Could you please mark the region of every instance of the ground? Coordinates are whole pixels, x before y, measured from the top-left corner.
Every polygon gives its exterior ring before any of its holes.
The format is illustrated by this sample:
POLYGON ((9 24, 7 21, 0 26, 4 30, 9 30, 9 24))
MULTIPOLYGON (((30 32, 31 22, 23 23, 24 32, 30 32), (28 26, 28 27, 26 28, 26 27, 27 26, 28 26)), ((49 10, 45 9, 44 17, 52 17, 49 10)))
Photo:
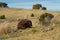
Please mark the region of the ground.
MULTIPOLYGON (((54 14, 52 15, 57 16, 60 15, 60 12, 55 11, 51 11, 47 10, 49 11, 45 10, 33 10, 27 9, 23 9, 19 8, 21 9, 11 8, 0 8, 0 15, 5 15, 6 16, 6 20, 3 21, 8 21, 8 22, 3 23, 5 22, 1 22, 1 19, 0 22, 0 30, 2 26, 3 27, 4 27, 8 25, 9 26, 13 29, 16 31, 11 33, 5 34, 1 36, 0 37, 1 40, 60 40, 60 23, 54 26, 53 29, 54 30, 45 31, 49 28, 53 26, 51 26, 45 27, 40 25, 39 20, 39 16, 44 13, 46 12, 49 13, 54 14), (17 26, 18 23, 20 19, 24 19, 22 18, 31 20, 33 25, 32 28, 28 28, 24 30, 17 30, 19 31, 16 30, 17 26), (34 17, 31 17, 32 12, 34 15, 34 17), (9 25, 8 24, 9 22, 9 25)), ((59 16, 59 17, 60 17, 60 16, 59 16)))

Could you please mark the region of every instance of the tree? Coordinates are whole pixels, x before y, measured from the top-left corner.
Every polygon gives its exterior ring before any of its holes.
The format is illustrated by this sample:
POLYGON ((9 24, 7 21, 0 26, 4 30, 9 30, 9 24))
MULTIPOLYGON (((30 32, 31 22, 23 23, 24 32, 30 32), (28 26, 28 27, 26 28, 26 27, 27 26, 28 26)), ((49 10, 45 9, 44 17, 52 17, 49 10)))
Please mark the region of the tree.
POLYGON ((5 7, 3 8, 8 7, 7 4, 8 3, 0 2, 0 7, 5 7))
POLYGON ((42 7, 42 10, 46 10, 47 8, 46 7, 42 7))
POLYGON ((33 4, 33 9, 39 9, 43 6, 40 4, 35 4, 34 6, 33 4))

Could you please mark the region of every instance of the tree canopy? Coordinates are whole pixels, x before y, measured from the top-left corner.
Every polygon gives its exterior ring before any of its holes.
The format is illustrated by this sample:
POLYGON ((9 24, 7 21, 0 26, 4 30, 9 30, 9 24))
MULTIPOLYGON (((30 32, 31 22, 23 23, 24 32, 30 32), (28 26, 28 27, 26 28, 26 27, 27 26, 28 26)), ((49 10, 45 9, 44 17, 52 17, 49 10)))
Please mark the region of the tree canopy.
POLYGON ((3 2, 0 2, 0 6, 1 8, 5 8, 6 7, 7 9, 8 5, 7 7, 8 4, 3 2))

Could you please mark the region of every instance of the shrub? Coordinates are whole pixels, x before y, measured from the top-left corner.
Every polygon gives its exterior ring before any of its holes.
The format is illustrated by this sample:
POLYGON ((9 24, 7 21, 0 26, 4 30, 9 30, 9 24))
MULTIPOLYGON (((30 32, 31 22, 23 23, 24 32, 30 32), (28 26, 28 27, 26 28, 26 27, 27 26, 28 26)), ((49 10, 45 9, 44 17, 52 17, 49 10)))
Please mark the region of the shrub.
POLYGON ((49 14, 47 13, 43 14, 42 14, 39 19, 41 21, 45 20, 43 19, 49 14))
POLYGON ((2 15, 1 17, 0 15, 0 19, 5 19, 5 15, 2 15))
POLYGON ((17 26, 17 29, 22 29, 31 28, 32 24, 32 21, 31 21, 27 19, 24 19, 20 20, 20 21, 17 26))
POLYGON ((39 21, 40 21, 42 25, 49 25, 51 20, 51 19, 55 16, 49 13, 44 13, 46 14, 42 14, 39 19, 39 21))
POLYGON ((39 9, 43 6, 40 4, 35 4, 34 6, 33 4, 33 9, 39 9))
POLYGON ((46 10, 46 7, 42 7, 42 10, 46 10))
POLYGON ((34 14, 32 12, 31 17, 34 17, 34 14))

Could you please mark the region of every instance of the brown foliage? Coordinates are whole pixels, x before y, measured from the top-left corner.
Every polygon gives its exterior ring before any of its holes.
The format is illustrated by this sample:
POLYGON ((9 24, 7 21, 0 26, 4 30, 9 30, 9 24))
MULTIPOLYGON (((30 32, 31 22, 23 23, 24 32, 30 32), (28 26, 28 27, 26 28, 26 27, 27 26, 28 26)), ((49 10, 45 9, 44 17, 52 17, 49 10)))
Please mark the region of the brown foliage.
POLYGON ((22 19, 18 24, 17 29, 22 29, 31 28, 32 24, 32 22, 30 20, 26 19, 22 19))

